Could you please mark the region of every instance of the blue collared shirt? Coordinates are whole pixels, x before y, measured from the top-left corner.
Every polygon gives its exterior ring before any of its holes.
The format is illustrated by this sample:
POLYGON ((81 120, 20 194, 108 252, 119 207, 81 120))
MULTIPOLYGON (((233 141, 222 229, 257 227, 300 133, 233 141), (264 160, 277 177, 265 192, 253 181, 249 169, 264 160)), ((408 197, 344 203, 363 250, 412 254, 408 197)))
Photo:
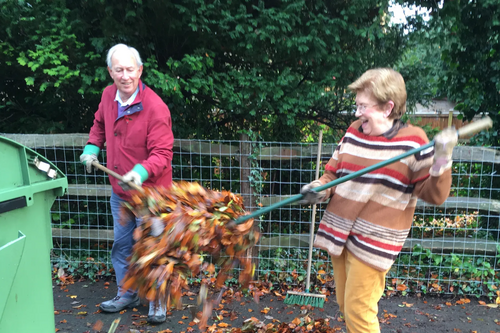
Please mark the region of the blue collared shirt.
POLYGON ((139 91, 139 87, 137 87, 137 88, 133 95, 124 103, 121 99, 120 95, 119 94, 119 90, 117 90, 115 98, 115 102, 116 100, 118 104, 118 112, 117 119, 123 116, 127 113, 130 113, 130 111, 126 112, 126 111, 131 104, 132 104, 136 97, 139 91))

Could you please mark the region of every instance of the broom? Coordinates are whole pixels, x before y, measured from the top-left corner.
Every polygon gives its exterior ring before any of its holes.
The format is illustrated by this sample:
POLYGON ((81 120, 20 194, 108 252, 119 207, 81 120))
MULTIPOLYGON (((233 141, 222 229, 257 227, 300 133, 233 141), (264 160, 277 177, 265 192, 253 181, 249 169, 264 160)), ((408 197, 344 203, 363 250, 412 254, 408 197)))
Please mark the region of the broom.
MULTIPOLYGON (((323 308, 326 296, 321 294, 316 294, 310 293, 310 280, 312 261, 313 241, 314 237, 315 221, 317 206, 315 203, 313 206, 310 229, 309 245, 308 262, 307 266, 306 287, 305 292, 300 292, 288 291, 286 297, 284 301, 285 304, 310 305, 316 307, 323 308)), ((322 139, 323 133, 320 129, 319 135, 319 139, 318 148, 316 170, 315 177, 316 181, 319 177, 319 173, 321 158, 322 139)))

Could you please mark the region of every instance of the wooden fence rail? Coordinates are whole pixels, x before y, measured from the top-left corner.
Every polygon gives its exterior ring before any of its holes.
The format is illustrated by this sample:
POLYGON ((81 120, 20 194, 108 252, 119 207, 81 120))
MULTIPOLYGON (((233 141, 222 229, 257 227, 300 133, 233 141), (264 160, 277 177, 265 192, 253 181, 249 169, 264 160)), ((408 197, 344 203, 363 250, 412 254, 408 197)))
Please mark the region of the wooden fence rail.
MULTIPOLYGON (((176 139, 173 146, 177 150, 201 155, 220 156, 232 156, 240 159, 240 165, 250 165, 248 159, 250 152, 247 145, 241 143, 232 145, 228 142, 215 142, 195 140, 176 139)), ((31 148, 70 148, 81 150, 85 145, 88 139, 88 134, 75 133, 71 134, 1 134, 0 135, 11 139, 31 148)), ((317 155, 317 146, 296 144, 284 145, 265 143, 256 156, 257 161, 283 161, 299 159, 315 159, 317 155)), ((419 242, 425 248, 447 251, 455 250, 467 252, 473 251, 482 251, 486 253, 495 253, 498 242, 485 240, 474 242, 440 238, 439 240, 428 240, 408 239, 404 248, 411 248, 419 242)), ((500 201, 491 199, 464 197, 449 197, 440 208, 485 211, 496 215, 500 214, 500 201)), ((457 146, 453 152, 453 160, 458 161, 500 164, 500 152, 494 149, 481 147, 457 146)), ((113 241, 113 230, 89 229, 67 229, 53 228, 53 237, 61 241, 72 240, 113 241)), ((286 235, 264 239, 259 243, 259 251, 266 250, 280 246, 308 246, 307 235, 286 235)), ((111 193, 110 185, 70 184, 67 191, 69 196, 109 197, 111 193)), ((262 196, 259 201, 266 206, 287 198, 287 196, 262 196)), ((334 144, 323 144, 322 151, 322 159, 327 160, 332 155, 334 144)), ((419 199, 416 209, 423 209, 430 206, 419 199)))

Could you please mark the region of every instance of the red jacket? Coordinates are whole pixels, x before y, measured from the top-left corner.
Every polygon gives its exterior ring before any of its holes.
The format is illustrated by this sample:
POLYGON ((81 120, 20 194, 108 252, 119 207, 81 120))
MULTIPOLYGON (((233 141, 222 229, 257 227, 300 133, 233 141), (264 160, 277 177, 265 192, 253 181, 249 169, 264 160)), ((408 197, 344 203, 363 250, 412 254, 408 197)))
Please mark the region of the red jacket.
MULTIPOLYGON (((123 175, 132 169, 138 162, 147 170, 149 177, 142 186, 157 186, 170 187, 172 180, 172 172, 171 163, 173 155, 173 144, 174 140, 170 113, 167 106, 158 95, 139 80, 139 92, 134 101, 126 111, 124 116, 117 119, 118 107, 115 100, 117 89, 115 84, 105 87, 89 136, 88 144, 92 144, 102 149, 105 142, 107 147, 107 167, 119 174, 123 175)), ((109 176, 113 191, 123 199, 127 199, 131 196, 119 186, 116 178, 109 176)))

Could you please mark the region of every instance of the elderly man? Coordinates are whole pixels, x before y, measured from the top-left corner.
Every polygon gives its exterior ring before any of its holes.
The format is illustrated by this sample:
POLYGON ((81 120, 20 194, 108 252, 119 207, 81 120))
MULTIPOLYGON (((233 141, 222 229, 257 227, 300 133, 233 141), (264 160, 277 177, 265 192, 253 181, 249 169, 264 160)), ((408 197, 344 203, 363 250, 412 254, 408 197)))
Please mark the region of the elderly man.
MULTIPOLYGON (((80 158, 81 162, 86 166, 87 172, 92 172, 92 161, 98 161, 98 154, 106 142, 107 148, 107 166, 118 174, 122 174, 125 181, 131 181, 140 186, 156 186, 170 187, 172 180, 172 171, 171 167, 173 142, 171 116, 168 108, 161 98, 140 80, 144 65, 137 50, 124 44, 117 44, 108 51, 107 58, 108 72, 115 83, 105 88, 89 135, 89 139, 80 158)), ((135 290, 123 290, 120 285, 125 275, 128 265, 127 259, 131 253, 133 242, 133 231, 139 221, 120 215, 120 207, 123 201, 129 199, 129 195, 118 183, 117 179, 110 177, 112 188, 110 202, 114 225, 114 241, 111 255, 118 286, 118 293, 115 298, 101 303, 101 310, 107 312, 117 312, 129 307, 137 306, 141 303, 135 290)), ((160 323, 166 321, 166 307, 162 304, 150 303, 148 319, 149 323, 160 323)))

